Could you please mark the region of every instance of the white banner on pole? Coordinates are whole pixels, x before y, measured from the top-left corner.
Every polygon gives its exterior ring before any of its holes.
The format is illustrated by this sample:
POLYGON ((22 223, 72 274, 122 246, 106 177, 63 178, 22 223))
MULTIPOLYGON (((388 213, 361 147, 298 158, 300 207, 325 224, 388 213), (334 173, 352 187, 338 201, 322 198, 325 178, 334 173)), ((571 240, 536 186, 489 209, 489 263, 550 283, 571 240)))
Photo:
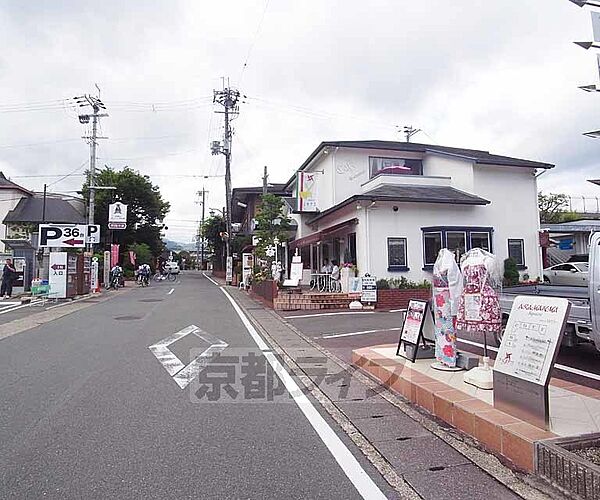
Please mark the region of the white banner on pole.
POLYGON ((320 174, 312 172, 297 172, 296 187, 297 208, 299 212, 318 212, 317 189, 318 179, 320 174))

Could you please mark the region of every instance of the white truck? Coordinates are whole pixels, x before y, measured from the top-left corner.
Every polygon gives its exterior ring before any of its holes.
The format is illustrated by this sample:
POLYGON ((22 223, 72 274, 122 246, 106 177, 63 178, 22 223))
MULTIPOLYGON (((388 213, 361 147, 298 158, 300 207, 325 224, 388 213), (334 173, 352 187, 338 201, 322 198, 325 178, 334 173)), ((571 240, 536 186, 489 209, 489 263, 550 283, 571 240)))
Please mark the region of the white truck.
MULTIPOLYGON (((536 285, 511 287, 503 289, 500 299, 500 303, 504 318, 508 318, 514 299, 517 295, 540 295, 566 298, 572 303, 566 330, 562 342, 562 346, 574 346, 582 342, 592 342, 600 352, 600 233, 593 233, 590 238, 589 263, 589 282, 587 287, 536 285)), ((501 334, 496 336, 495 341, 499 347, 501 334)))

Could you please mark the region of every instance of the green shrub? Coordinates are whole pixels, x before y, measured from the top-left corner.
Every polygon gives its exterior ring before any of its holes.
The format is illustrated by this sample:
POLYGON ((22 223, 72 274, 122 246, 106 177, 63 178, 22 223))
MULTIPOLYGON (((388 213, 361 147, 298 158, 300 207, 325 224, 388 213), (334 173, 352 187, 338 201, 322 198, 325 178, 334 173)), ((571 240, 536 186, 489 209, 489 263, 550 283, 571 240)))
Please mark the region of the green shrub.
POLYGON ((518 284, 520 276, 517 267, 516 261, 512 258, 508 258, 504 260, 504 284, 507 286, 514 286, 518 284))
POLYGON ((380 279, 376 281, 376 283, 377 289, 381 290, 390 289, 390 285, 387 279, 380 279))

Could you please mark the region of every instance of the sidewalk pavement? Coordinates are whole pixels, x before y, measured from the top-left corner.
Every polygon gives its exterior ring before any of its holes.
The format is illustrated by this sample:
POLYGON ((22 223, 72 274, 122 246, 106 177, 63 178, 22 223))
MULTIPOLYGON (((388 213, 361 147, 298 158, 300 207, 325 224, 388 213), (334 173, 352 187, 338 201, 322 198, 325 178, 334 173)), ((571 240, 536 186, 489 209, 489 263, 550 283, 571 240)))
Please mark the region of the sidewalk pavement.
POLYGON ((487 498, 502 499, 525 498, 529 499, 552 498, 552 492, 543 493, 533 485, 543 487, 530 478, 515 473, 500 463, 496 457, 480 449, 460 434, 440 425, 418 410, 404 398, 390 391, 353 367, 340 360, 305 336, 273 311, 265 308, 243 291, 227 286, 227 291, 232 295, 261 333, 323 407, 335 420, 392 486, 404 497, 472 499, 487 498))

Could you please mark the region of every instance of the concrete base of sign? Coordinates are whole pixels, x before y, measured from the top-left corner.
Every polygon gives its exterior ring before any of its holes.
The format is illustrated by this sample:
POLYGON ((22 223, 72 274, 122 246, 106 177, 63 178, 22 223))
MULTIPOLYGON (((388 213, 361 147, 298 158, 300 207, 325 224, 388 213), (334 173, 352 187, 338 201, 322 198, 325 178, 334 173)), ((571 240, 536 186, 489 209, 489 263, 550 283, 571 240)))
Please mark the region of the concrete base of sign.
POLYGON ((349 304, 349 309, 355 310, 359 310, 363 309, 363 306, 361 302, 357 301, 354 301, 349 304))
POLYGON ((456 361, 457 366, 462 368, 465 370, 470 370, 475 367, 479 366, 480 359, 477 355, 470 353, 462 351, 458 351, 457 354, 457 363, 456 361))
POLYGON ((435 351, 434 347, 428 345, 426 346, 420 345, 418 346, 406 343, 403 343, 404 347, 404 351, 408 359, 426 359, 430 359, 435 358, 435 351), (416 356, 414 351, 416 348, 416 356))
POLYGON ((435 362, 431 364, 431 368, 442 371, 454 372, 455 371, 462 371, 463 369, 464 368, 458 366, 452 367, 446 365, 438 361, 435 362))
POLYGON ((483 357, 483 366, 479 366, 472 369, 465 373, 464 378, 465 383, 472 385, 481 389, 489 390, 493 389, 493 373, 489 365, 489 357, 483 357))

